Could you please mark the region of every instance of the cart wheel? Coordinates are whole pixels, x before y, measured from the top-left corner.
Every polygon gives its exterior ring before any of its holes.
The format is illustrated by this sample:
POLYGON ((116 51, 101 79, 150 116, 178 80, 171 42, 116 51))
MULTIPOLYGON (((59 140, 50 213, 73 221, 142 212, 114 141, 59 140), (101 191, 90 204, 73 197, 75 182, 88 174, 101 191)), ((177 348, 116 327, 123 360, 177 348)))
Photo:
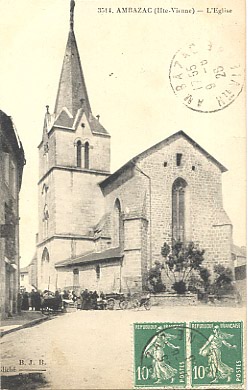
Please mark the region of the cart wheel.
POLYGON ((128 301, 124 300, 119 302, 119 306, 122 310, 126 310, 128 306, 128 301))
POLYGON ((42 310, 42 314, 49 315, 50 314, 50 310, 49 307, 45 306, 47 307, 43 307, 42 310))
POLYGON ((108 299, 107 302, 107 309, 109 310, 113 310, 115 305, 115 300, 113 299, 108 299))
POLYGON ((144 304, 144 306, 146 310, 150 310, 151 308, 151 304, 150 300, 147 300, 144 304))
POLYGON ((136 309, 137 308, 140 306, 140 303, 138 299, 133 299, 132 302, 132 308, 136 309))

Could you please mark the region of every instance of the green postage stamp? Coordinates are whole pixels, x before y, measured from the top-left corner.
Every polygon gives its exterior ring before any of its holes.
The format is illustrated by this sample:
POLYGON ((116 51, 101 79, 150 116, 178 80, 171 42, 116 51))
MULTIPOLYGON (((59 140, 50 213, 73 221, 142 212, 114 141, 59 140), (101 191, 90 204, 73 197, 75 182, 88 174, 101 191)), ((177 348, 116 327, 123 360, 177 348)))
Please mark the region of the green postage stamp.
POLYGON ((243 322, 205 322, 177 323, 162 322, 158 323, 134 323, 134 377, 135 387, 152 388, 172 388, 176 389, 181 388, 193 389, 206 388, 215 390, 224 388, 230 389, 243 388, 243 371, 244 367, 243 356, 243 322))
POLYGON ((193 322, 190 324, 191 358, 191 381, 192 387, 198 387, 204 385, 212 385, 213 388, 220 386, 233 388, 243 384, 243 335, 242 322, 193 322))
POLYGON ((139 323, 134 324, 135 364, 135 386, 151 388, 152 387, 185 387, 186 381, 186 364, 185 360, 186 352, 186 323, 167 323, 139 323))

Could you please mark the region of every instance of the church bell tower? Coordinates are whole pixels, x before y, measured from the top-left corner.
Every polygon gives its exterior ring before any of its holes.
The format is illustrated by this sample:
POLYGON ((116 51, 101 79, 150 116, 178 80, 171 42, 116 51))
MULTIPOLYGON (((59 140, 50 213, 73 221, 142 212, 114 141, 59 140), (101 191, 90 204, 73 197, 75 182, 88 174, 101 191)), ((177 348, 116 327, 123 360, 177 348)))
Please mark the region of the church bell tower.
POLYGON ((92 228, 98 221, 102 215, 104 208, 104 199, 98 183, 108 177, 110 172, 110 136, 99 120, 99 116, 93 117, 74 32, 74 14, 75 0, 70 1, 70 27, 59 83, 54 113, 51 113, 47 105, 44 123, 42 140, 39 146, 39 171, 38 192, 39 214, 39 229, 37 249, 38 265, 38 285, 40 289, 51 288, 57 288, 61 285, 66 286, 66 280, 61 281, 54 266, 58 262, 65 259, 72 259, 82 253, 94 250, 94 241, 92 228))

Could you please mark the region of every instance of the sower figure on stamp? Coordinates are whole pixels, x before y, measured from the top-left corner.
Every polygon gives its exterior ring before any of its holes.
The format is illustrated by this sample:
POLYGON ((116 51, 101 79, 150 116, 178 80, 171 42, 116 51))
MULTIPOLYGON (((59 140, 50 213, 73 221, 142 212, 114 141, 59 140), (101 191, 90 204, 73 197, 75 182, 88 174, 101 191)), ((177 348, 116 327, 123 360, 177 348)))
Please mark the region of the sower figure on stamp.
POLYGON ((209 337, 207 341, 199 351, 199 354, 203 356, 208 357, 208 366, 209 371, 208 376, 213 379, 210 383, 217 383, 219 379, 227 379, 227 382, 230 382, 231 378, 231 374, 232 374, 234 370, 226 364, 222 362, 221 350, 222 344, 231 349, 236 349, 237 347, 236 345, 232 345, 225 340, 232 338, 233 335, 226 333, 220 332, 218 324, 213 329, 213 334, 209 337))
POLYGON ((148 357, 149 355, 153 358, 152 364, 153 368, 153 372, 152 377, 157 381, 154 383, 162 383, 162 380, 166 380, 170 379, 172 384, 178 369, 172 368, 169 364, 165 363, 164 358, 165 357, 164 348, 169 347, 169 348, 178 349, 181 347, 176 346, 169 342, 170 339, 176 339, 176 336, 163 332, 161 333, 162 327, 158 327, 157 330, 158 334, 154 336, 151 342, 147 346, 144 351, 144 355, 148 357))

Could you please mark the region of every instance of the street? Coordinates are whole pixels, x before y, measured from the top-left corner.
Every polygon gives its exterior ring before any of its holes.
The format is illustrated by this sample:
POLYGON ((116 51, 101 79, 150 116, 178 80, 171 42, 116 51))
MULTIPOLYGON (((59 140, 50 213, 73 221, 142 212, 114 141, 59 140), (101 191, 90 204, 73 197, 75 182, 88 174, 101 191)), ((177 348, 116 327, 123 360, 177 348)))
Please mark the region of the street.
POLYGON ((132 324, 136 322, 177 321, 186 321, 195 320, 208 321, 211 309, 211 318, 217 321, 241 319, 243 310, 239 308, 226 308, 201 306, 197 307, 171 307, 154 307, 149 311, 142 310, 134 311, 130 310, 96 311, 80 311, 64 314, 31 328, 27 328, 4 336, 1 341, 1 352, 2 374, 2 389, 16 389, 20 390, 39 389, 114 389, 131 389, 133 385, 133 329, 132 324))

